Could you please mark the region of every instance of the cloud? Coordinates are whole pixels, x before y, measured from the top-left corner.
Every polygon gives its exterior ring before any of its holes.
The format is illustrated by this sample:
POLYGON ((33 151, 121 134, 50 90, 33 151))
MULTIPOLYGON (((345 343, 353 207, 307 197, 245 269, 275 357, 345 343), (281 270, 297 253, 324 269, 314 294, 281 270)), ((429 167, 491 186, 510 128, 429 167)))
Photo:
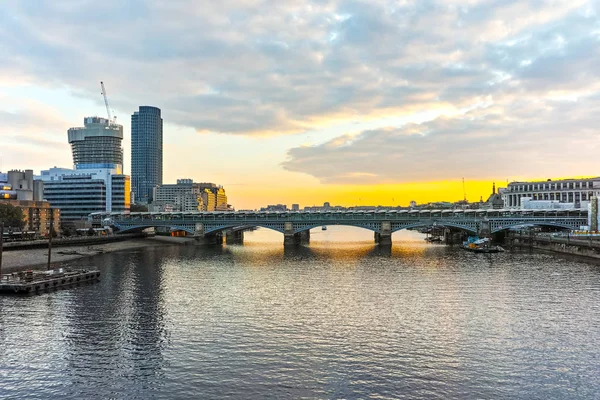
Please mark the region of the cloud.
POLYGON ((29 160, 26 167, 39 169, 46 168, 54 163, 57 158, 70 160, 70 147, 66 141, 56 142, 52 137, 64 136, 65 127, 69 124, 57 116, 56 110, 51 107, 33 100, 23 101, 17 101, 0 95, 0 104, 11 104, 11 110, 0 110, 0 135, 2 146, 1 165, 22 165, 24 160, 29 160))
POLYGON ((244 135, 261 134, 289 134, 351 121, 410 114, 429 109, 461 110, 480 103, 491 95, 495 101, 508 103, 524 96, 544 96, 548 90, 580 90, 598 75, 598 20, 594 2, 577 0, 561 1, 453 1, 443 0, 366 2, 341 0, 287 1, 250 0, 153 2, 105 0, 100 8, 95 1, 24 2, 18 0, 6 2, 0 20, 0 75, 0 86, 24 82, 47 86, 69 87, 76 96, 99 99, 97 84, 101 79, 107 83, 113 108, 131 112, 144 103, 160 106, 167 121, 205 131, 244 135))
POLYGON ((356 135, 347 135, 316 146, 292 148, 288 153, 288 160, 282 165, 286 170, 310 174, 324 183, 353 183, 374 184, 456 179, 463 177, 491 178, 528 176, 541 177, 547 176, 584 175, 597 170, 596 155, 600 147, 595 126, 596 111, 600 105, 600 95, 588 96, 575 101, 555 100, 538 101, 519 100, 510 104, 486 106, 450 117, 443 116, 424 123, 364 131, 356 135))

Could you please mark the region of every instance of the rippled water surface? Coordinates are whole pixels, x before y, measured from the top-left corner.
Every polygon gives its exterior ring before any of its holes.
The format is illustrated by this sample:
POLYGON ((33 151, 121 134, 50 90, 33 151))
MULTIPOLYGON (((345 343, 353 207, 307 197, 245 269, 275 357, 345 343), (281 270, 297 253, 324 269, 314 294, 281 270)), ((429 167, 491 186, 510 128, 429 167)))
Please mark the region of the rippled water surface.
POLYGON ((29 297, 0 297, 0 398, 246 398, 461 398, 584 399, 600 398, 600 267, 542 255, 515 253, 478 255, 439 245, 426 245, 420 237, 407 233, 396 236, 391 250, 377 248, 366 233, 334 229, 313 232, 311 246, 284 250, 280 235, 260 231, 247 235, 244 246, 202 247, 156 247, 125 253, 105 254, 77 264, 99 266, 103 275, 99 284, 29 297))

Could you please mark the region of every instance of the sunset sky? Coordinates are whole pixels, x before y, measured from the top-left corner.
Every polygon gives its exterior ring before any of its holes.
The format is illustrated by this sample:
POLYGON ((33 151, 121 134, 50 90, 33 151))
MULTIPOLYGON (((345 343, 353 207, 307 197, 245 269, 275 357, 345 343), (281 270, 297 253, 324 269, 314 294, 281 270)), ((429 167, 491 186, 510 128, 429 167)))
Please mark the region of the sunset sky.
POLYGON ((358 1, 328 0, 298 1, 225 0, 217 1, 79 0, 28 1, 4 0, 0 17, 0 171, 73 166, 66 129, 82 125, 85 116, 106 114, 98 82, 106 83, 110 104, 124 128, 125 172, 130 173, 130 117, 140 104, 161 107, 164 121, 164 183, 183 178, 224 184, 231 204, 240 209, 280 203, 359 205, 364 204, 407 205, 409 201, 459 200, 463 198, 462 177, 470 202, 490 194, 492 180, 500 187, 513 180, 600 175, 598 128, 600 102, 600 22, 598 1, 489 0, 358 1))

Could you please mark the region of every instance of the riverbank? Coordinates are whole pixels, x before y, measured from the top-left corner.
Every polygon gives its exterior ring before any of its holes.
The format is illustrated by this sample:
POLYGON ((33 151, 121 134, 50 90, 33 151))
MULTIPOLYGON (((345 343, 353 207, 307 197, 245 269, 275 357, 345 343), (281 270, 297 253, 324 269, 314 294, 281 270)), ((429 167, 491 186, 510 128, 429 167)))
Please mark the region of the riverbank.
MULTIPOLYGON (((194 239, 186 238, 155 236, 156 237, 138 238, 129 240, 112 242, 100 243, 92 245, 80 245, 62 246, 58 248, 53 248, 51 263, 53 267, 58 267, 65 262, 86 257, 89 257, 104 253, 140 249, 140 248, 173 245, 186 245, 194 243, 194 239)), ((4 251, 2 259, 2 273, 10 273, 30 269, 45 269, 47 265, 48 248, 31 248, 33 249, 4 251)))
POLYGON ((529 249, 541 251, 547 253, 552 253, 576 257, 581 260, 591 260, 600 261, 600 240, 595 237, 582 237, 578 236, 556 237, 549 235, 514 235, 507 238, 507 247, 512 248, 529 249))

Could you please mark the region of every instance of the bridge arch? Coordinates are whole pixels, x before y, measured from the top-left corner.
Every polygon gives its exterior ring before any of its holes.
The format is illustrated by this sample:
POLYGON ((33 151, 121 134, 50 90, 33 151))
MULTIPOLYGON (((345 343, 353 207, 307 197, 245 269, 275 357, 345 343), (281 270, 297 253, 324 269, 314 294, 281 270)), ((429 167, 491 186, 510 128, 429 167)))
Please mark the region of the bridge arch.
POLYGON ((159 228, 163 228, 167 227, 172 231, 184 231, 188 233, 193 235, 195 233, 193 227, 187 227, 174 225, 172 226, 166 226, 162 224, 146 224, 142 225, 121 227, 121 226, 115 224, 114 227, 118 228, 118 233, 122 233, 139 232, 143 231, 145 229, 152 228, 156 229, 159 228))
POLYGON ((558 228, 566 230, 571 230, 575 227, 565 224, 556 223, 550 222, 532 222, 530 223, 520 223, 505 225, 491 229, 491 233, 495 233, 503 231, 508 231, 508 230, 520 227, 549 227, 558 228))
POLYGON ((296 224, 294 231, 294 233, 298 233, 306 231, 324 226, 342 226, 358 228, 369 230, 373 232, 379 232, 380 228, 380 224, 364 224, 356 223, 356 224, 341 222, 343 223, 327 224, 305 224, 307 225, 296 224))
POLYGON ((470 234, 477 234, 477 228, 475 227, 467 226, 459 224, 452 223, 446 222, 441 223, 438 221, 434 221, 432 222, 422 222, 404 225, 399 226, 397 227, 393 227, 392 232, 397 232, 406 229, 424 227, 437 227, 452 228, 464 231, 470 234))
POLYGON ((283 224, 257 224, 254 223, 250 224, 246 224, 242 225, 238 224, 225 225, 213 226, 205 226, 204 234, 208 234, 221 232, 229 229, 236 230, 236 228, 240 228, 245 227, 250 228, 254 227, 259 228, 264 228, 278 232, 284 234, 284 229, 283 224))

